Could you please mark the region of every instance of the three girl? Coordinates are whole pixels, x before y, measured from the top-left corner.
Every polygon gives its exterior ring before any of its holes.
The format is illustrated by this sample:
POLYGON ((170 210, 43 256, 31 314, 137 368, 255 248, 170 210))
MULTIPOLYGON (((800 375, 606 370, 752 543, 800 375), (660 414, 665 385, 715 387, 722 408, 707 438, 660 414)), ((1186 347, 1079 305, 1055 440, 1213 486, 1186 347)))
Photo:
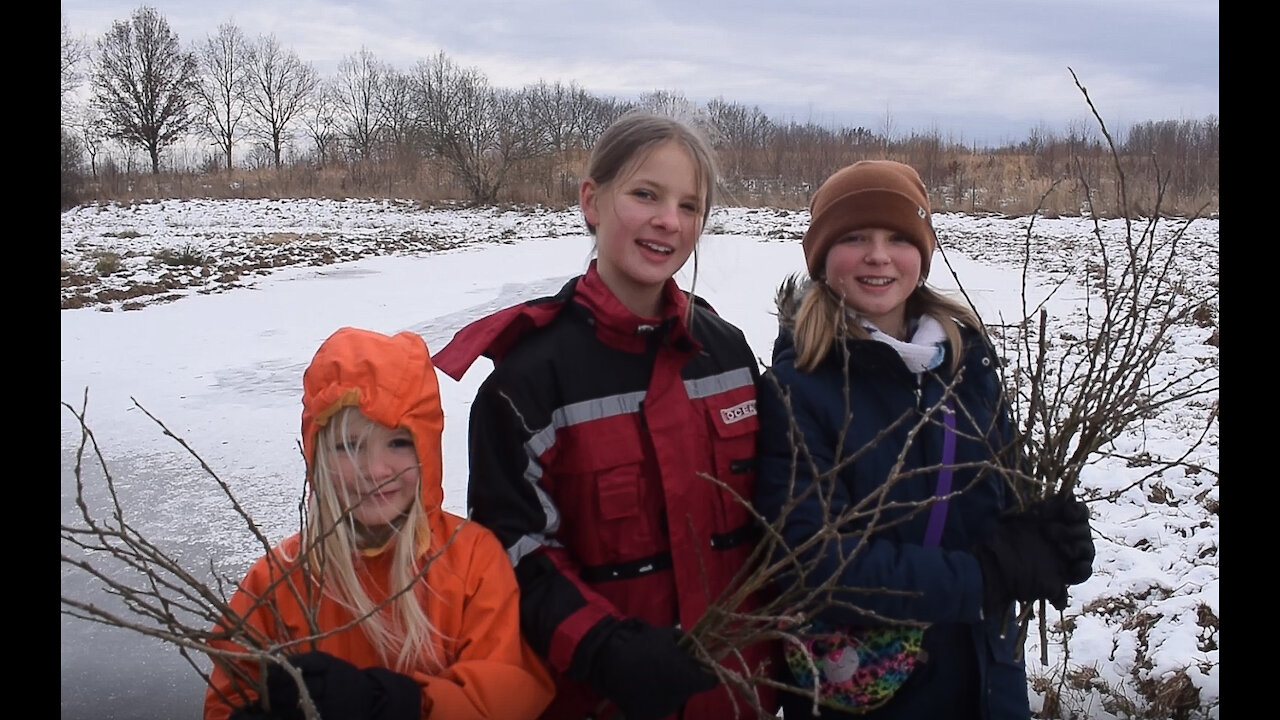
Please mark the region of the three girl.
MULTIPOLYGON (((1028 718, 1027 682, 1010 612, 1013 600, 1064 603, 1068 586, 1088 579, 1093 556, 1087 509, 1068 497, 1024 506, 999 469, 1018 463, 993 351, 974 312, 926 285, 935 244, 926 189, 912 168, 890 161, 861 161, 833 175, 817 192, 803 246, 810 278, 785 282, 778 295, 780 327, 770 371, 762 378, 743 333, 673 279, 696 250, 714 199, 716 165, 704 138, 687 125, 663 116, 631 112, 606 130, 591 157, 579 201, 598 256, 556 295, 519 304, 467 325, 434 359, 435 367, 458 380, 481 354, 495 363, 471 406, 469 523, 441 510, 441 411, 432 362, 420 338, 343 328, 323 344, 304 377, 303 437, 311 492, 306 526, 253 566, 236 594, 206 702, 205 718, 300 717, 295 676, 272 665, 264 699, 251 690, 257 664, 236 649, 306 639, 291 660, 323 717, 389 720, 480 717, 655 720, 748 717, 754 707, 772 715, 778 701, 765 683, 748 699, 722 682, 682 637, 741 572, 760 534, 742 498, 750 498, 796 547, 826 525, 846 519, 839 542, 816 549, 803 584, 839 580, 823 619, 850 627, 902 620, 924 624, 924 658, 895 696, 866 718, 1028 718), (845 513, 871 496, 885 509, 875 520, 845 513), (943 507, 942 522, 930 525, 922 506, 943 507), (952 474, 945 494, 936 480, 944 468, 952 474)), ((789 679, 773 648, 760 644, 720 662, 748 676, 766 666, 789 679)), ((783 693, 784 717, 810 717, 812 699, 783 693)))

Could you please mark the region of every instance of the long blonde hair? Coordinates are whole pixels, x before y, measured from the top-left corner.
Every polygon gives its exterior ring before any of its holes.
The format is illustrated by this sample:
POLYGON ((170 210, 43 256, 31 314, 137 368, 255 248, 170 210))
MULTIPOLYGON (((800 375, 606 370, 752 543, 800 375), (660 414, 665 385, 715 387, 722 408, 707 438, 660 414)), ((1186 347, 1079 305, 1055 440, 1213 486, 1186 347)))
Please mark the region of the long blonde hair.
MULTIPOLYGON (((794 317, 793 338, 797 356, 796 367, 802 371, 813 372, 834 348, 837 341, 845 338, 866 339, 870 336, 860 323, 849 322, 843 301, 822 281, 814 280, 808 284, 794 317)), ((979 329, 983 327, 977 313, 969 306, 946 296, 924 284, 916 288, 906 301, 906 317, 913 318, 929 315, 938 320, 946 334, 948 343, 953 350, 951 364, 952 373, 959 369, 963 354, 961 326, 979 329)))
POLYGON ((333 462, 340 451, 354 458, 367 440, 367 431, 351 446, 350 420, 360 410, 349 406, 339 411, 318 432, 304 532, 303 558, 324 593, 362 620, 358 623, 386 666, 401 672, 419 671, 435 675, 445 666, 437 645, 441 635, 424 612, 425 595, 428 591, 418 549, 430 547, 430 531, 420 491, 402 517, 387 529, 388 533, 374 538, 352 518, 352 501, 343 483, 338 482, 333 462), (362 551, 386 548, 392 555, 390 577, 384 579, 389 590, 409 588, 380 608, 371 600, 360 579, 368 574, 362 551))

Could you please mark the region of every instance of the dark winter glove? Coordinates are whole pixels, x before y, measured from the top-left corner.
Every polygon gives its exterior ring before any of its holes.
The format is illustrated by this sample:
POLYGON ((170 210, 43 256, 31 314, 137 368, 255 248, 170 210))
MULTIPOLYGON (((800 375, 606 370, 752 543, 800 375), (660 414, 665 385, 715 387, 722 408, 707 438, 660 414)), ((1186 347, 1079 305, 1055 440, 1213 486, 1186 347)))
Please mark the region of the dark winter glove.
POLYGON ((1067 602, 1066 560, 1055 543, 1048 538, 1043 530, 1044 524, 1039 512, 1032 510, 1004 517, 994 533, 973 550, 982 570, 984 591, 984 611, 987 616, 999 615, 1014 600, 1025 602, 1048 599, 1058 610, 1065 609, 1067 602))
MULTIPOLYGON (((323 720, 418 720, 421 712, 421 689, 418 683, 408 676, 380 667, 361 669, 347 661, 324 652, 314 651, 290 657, 288 662, 300 670, 311 698, 323 720)), ((267 689, 272 717, 282 720, 305 720, 299 703, 300 695, 295 680, 283 667, 273 664, 268 671, 267 689)))
POLYGON ((1068 494, 1064 493, 1053 496, 1040 505, 1046 536, 1055 543, 1065 560, 1064 579, 1068 585, 1080 584, 1091 576, 1095 551, 1089 519, 1088 507, 1068 494))
POLYGON ((714 688, 719 683, 716 675, 677 644, 682 634, 677 628, 657 627, 633 618, 616 622, 593 655, 592 667, 586 681, 616 705, 626 720, 654 720, 677 712, 691 696, 714 688))

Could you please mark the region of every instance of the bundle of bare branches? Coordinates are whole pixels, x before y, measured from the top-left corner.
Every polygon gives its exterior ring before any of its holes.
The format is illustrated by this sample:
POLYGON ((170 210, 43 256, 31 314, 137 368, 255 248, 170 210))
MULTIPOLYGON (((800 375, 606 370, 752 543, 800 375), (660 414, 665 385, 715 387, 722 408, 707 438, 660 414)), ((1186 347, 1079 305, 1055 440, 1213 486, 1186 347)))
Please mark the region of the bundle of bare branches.
MULTIPOLYGON (((1024 497, 1034 499, 1068 492, 1087 502, 1105 502, 1176 467, 1183 467, 1218 419, 1218 403, 1207 404, 1202 432, 1176 457, 1157 457, 1148 451, 1122 452, 1112 441, 1135 430, 1167 406, 1217 395, 1217 364, 1194 367, 1168 367, 1164 362, 1182 333, 1199 317, 1215 312, 1218 288, 1201 277, 1182 277, 1177 261, 1181 254, 1201 250, 1184 244, 1187 227, 1202 215, 1175 219, 1162 218, 1162 198, 1169 176, 1152 156, 1150 170, 1157 190, 1150 216, 1140 219, 1126 191, 1126 175, 1112 137, 1087 92, 1072 71, 1073 79, 1087 102, 1110 149, 1118 180, 1110 206, 1096 189, 1089 186, 1077 161, 1075 181, 1093 224, 1092 237, 1080 239, 1086 259, 1079 275, 1064 277, 1045 299, 1034 304, 1027 295, 1031 253, 1055 251, 1035 235, 1035 213, 1029 220, 1023 246, 1022 318, 1008 324, 987 326, 992 336, 1001 339, 1008 363, 1003 372, 1017 431, 1017 443, 1027 463, 1018 479, 1024 497), (1081 472, 1105 458, 1122 458, 1129 467, 1147 467, 1147 471, 1128 486, 1103 495, 1080 487, 1081 472), (1085 294, 1081 313, 1055 332, 1045 302, 1068 283, 1082 284, 1085 294), (1100 220, 1105 214, 1123 219, 1123 231, 1108 233, 1100 220)), ((1040 604, 1041 649, 1047 646, 1044 605, 1040 604)), ((1019 615, 1024 634, 1034 610, 1025 607, 1019 615)))
MULTIPOLYGON (((219 488, 262 549, 276 579, 246 610, 238 611, 229 603, 239 579, 224 577, 211 566, 206 572, 194 571, 137 529, 125 513, 115 480, 86 420, 87 392, 80 409, 63 402, 62 406, 73 414, 82 431, 74 468, 80 523, 61 524, 62 565, 97 580, 105 594, 122 602, 124 613, 77 597, 61 596, 62 613, 79 619, 133 631, 172 644, 209 687, 214 687, 208 670, 210 662, 218 664, 230 677, 233 697, 222 698, 230 707, 240 706, 255 696, 270 710, 265 684, 269 665, 279 665, 297 684, 301 706, 307 720, 320 719, 300 670, 287 661, 290 656, 313 649, 319 639, 348 630, 383 609, 414 586, 427 573, 432 561, 454 541, 447 537, 440 550, 424 559, 417 573, 380 603, 341 626, 322 631, 315 617, 323 571, 314 561, 324 553, 312 552, 351 515, 352 508, 304 543, 294 559, 274 551, 272 544, 229 487, 186 441, 134 400, 134 405, 158 425, 165 436, 179 444, 219 488), (87 501, 83 464, 87 452, 101 471, 112 510, 108 517, 98 517, 87 501), (299 636, 289 627, 270 600, 282 588, 304 612, 309 633, 299 636), (275 640, 250 623, 247 618, 266 615, 282 630, 275 640)), ((304 496, 297 502, 303 538, 308 538, 304 496)))
MULTIPOLYGON (((783 690, 806 697, 814 706, 836 706, 819 691, 820 674, 805 636, 822 614, 835 608, 850 611, 875 622, 904 627, 925 628, 927 623, 901 618, 887 618, 848 599, 855 593, 861 597, 877 594, 911 595, 913 591, 866 587, 852 588, 839 584, 845 568, 857 560, 867 546, 864 541, 876 533, 928 511, 936 503, 950 500, 956 493, 937 495, 926 500, 906 503, 889 499, 895 485, 915 475, 938 473, 940 466, 905 468, 907 450, 923 428, 940 424, 944 406, 953 395, 950 387, 936 403, 919 414, 909 410, 852 453, 841 454, 842 442, 836 442, 837 455, 831 468, 820 472, 809 453, 792 413, 788 412, 793 439, 788 498, 772 522, 759 513, 749 498, 743 498, 718 479, 708 475, 701 476, 731 494, 750 511, 763 534, 753 554, 727 590, 687 634, 689 643, 706 663, 714 668, 723 682, 739 688, 743 697, 754 698, 750 690, 754 684, 783 690), (837 512, 834 497, 842 470, 898 431, 904 429, 907 439, 886 480, 876 490, 837 512), (740 662, 742 649, 759 643, 772 643, 809 664, 813 685, 802 689, 780 680, 777 666, 757 667, 749 677, 717 665, 725 657, 736 656, 740 662), (825 518, 810 537, 798 543, 784 539, 783 529, 794 512, 825 518), (796 472, 801 468, 814 480, 802 491, 795 491, 796 472), (799 507, 816 500, 818 512, 811 506, 800 512, 799 507)), ((739 710, 739 718, 770 718, 773 713, 757 704, 739 710)), ((847 417, 853 402, 847 385, 842 389, 847 417)), ((789 399, 774 382, 773 387, 789 410, 789 399)))

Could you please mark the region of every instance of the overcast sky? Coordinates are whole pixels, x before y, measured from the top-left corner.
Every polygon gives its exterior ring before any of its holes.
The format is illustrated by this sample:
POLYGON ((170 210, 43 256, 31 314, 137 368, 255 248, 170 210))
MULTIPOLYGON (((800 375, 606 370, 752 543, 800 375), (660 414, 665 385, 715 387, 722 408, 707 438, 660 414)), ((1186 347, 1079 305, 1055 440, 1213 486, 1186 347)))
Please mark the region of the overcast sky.
POLYGON ((361 0, 353 3, 334 0, 159 0, 149 3, 114 0, 62 0, 62 17, 72 34, 94 41, 145 3, 156 7, 185 46, 204 39, 225 22, 234 22, 249 37, 271 34, 328 78, 341 60, 364 48, 402 72, 441 51, 461 66, 478 68, 494 86, 518 88, 540 81, 575 83, 594 94, 629 99, 654 90, 675 91, 696 102, 717 98, 759 108, 774 120, 861 127, 895 136, 936 131, 944 138, 989 145, 1021 140, 1034 128, 1062 134, 1069 126, 1097 130, 1069 69, 1074 70, 1113 133, 1146 120, 1201 120, 1219 113, 1219 9, 1217 0, 830 0, 639 0, 623 3, 576 0, 361 0))

